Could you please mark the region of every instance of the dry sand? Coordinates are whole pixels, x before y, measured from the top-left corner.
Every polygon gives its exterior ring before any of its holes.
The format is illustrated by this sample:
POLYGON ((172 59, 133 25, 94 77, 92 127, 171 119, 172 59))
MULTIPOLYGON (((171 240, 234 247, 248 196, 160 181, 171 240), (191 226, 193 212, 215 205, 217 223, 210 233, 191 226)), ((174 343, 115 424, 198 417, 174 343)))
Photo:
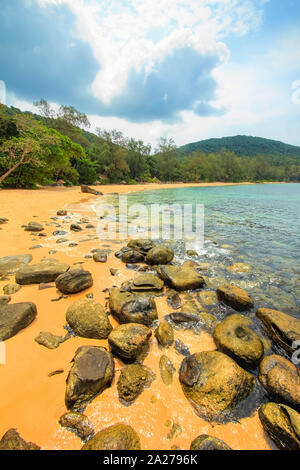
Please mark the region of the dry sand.
MULTIPOLYGON (((0 365, 0 438, 10 428, 16 428, 24 439, 35 442, 44 449, 80 449, 82 444, 79 438, 59 426, 58 419, 66 410, 64 402, 65 382, 75 350, 82 345, 107 345, 107 341, 72 338, 59 346, 57 350, 49 350, 33 341, 41 330, 59 335, 65 335, 65 312, 71 303, 93 292, 95 300, 105 306, 108 294, 102 291, 136 275, 128 269, 111 253, 106 264, 96 263, 91 259, 83 259, 91 250, 108 244, 95 239, 79 243, 77 248, 67 248, 68 244, 56 245, 56 238, 50 238, 56 227, 45 223, 55 223, 50 218, 60 209, 67 209, 75 220, 87 215, 92 223, 94 215, 89 204, 96 196, 83 194, 76 188, 51 188, 36 190, 0 190, 0 217, 7 217, 10 221, 0 228, 0 257, 31 252, 33 259, 32 263, 40 261, 44 257, 49 257, 49 249, 57 249, 54 257, 72 264, 84 261, 84 267, 93 273, 94 284, 91 289, 57 302, 50 301, 60 296, 55 287, 40 291, 37 285, 23 286, 20 291, 13 295, 11 302, 32 301, 37 304, 38 316, 31 325, 6 342, 6 365, 0 365), (21 225, 36 220, 44 225, 47 238, 41 238, 24 231, 21 225), (109 268, 120 268, 121 274, 117 277, 111 276, 109 268), (48 373, 63 368, 63 374, 48 377, 48 373), (40 244, 44 247, 30 250, 32 246, 40 244)), ((204 433, 219 437, 234 449, 270 449, 270 444, 265 435, 256 413, 253 417, 243 419, 238 423, 219 425, 208 423, 197 416, 184 396, 176 376, 171 387, 165 386, 161 380, 158 365, 160 356, 164 353, 172 360, 177 370, 183 358, 171 348, 163 352, 158 346, 156 339, 152 336, 150 353, 144 363, 156 373, 156 379, 149 388, 145 390, 131 406, 125 407, 119 402, 116 385, 122 363, 116 360, 116 372, 112 387, 106 390, 87 407, 85 413, 92 421, 96 431, 118 422, 125 422, 132 425, 140 436, 143 449, 171 449, 173 445, 188 450, 192 440, 198 435, 204 433), (172 423, 180 424, 181 432, 171 440, 167 438, 172 423)), ((206 332, 196 335, 188 331, 176 331, 176 337, 184 341, 192 353, 204 350, 215 350, 215 345, 211 336, 206 332)), ((96 188, 106 194, 114 192, 120 193, 150 189, 190 186, 213 186, 218 184, 187 185, 177 184, 168 185, 144 184, 135 186, 113 185, 96 188)), ((157 303, 160 319, 170 311, 164 298, 158 298, 157 303)), ((91 230, 66 236, 70 241, 86 239, 87 233, 96 234, 91 230)), ((0 295, 5 284, 14 281, 12 276, 9 281, 0 281, 0 295)), ((115 251, 122 245, 112 244, 111 248, 115 251)), ((70 221, 66 220, 65 228, 69 228, 70 221)), ((112 325, 117 324, 111 319, 112 325)))

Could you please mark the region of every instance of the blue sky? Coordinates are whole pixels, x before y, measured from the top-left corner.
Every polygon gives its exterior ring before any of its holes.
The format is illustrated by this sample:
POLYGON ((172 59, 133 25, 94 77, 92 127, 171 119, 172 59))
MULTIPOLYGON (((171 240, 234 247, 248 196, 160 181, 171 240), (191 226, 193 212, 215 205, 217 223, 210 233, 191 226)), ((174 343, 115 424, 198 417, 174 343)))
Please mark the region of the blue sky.
POLYGON ((174 138, 178 145, 206 138, 238 134, 257 135, 300 145, 299 121, 300 105, 293 97, 298 90, 291 87, 300 79, 300 0, 2 0, 0 22, 0 79, 5 83, 7 104, 33 110, 32 102, 43 97, 55 105, 71 105, 88 114, 93 127, 116 128, 131 136, 153 143, 162 135, 174 138))

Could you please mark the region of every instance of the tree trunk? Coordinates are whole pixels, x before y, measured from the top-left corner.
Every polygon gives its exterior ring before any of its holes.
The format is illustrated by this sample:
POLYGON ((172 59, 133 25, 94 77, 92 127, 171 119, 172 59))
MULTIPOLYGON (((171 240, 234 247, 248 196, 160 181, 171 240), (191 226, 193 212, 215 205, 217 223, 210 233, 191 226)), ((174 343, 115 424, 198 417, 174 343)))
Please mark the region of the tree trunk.
POLYGON ((16 169, 20 166, 22 162, 20 161, 16 164, 6 172, 6 173, 1 176, 0 177, 0 184, 16 169))

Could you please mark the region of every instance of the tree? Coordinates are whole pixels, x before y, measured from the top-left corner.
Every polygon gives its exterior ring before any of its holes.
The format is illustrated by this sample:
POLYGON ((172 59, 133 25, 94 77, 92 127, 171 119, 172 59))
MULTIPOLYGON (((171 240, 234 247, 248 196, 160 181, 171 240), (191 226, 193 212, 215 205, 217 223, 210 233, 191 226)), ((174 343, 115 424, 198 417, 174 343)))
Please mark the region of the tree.
POLYGON ((90 123, 88 119, 86 114, 82 113, 77 110, 72 106, 66 106, 62 106, 61 105, 57 114, 57 118, 59 118, 65 121, 74 126, 81 127, 85 127, 89 128, 90 127, 90 123))
POLYGON ((179 169, 178 152, 177 148, 173 139, 169 139, 165 137, 163 137, 158 140, 158 144, 156 154, 158 160, 159 172, 160 179, 164 181, 174 180, 178 179, 179 173, 179 169))
POLYGON ((55 112, 51 107, 48 102, 44 99, 40 99, 40 100, 33 103, 38 109, 41 115, 47 118, 54 118, 56 117, 56 113, 55 112))
POLYGON ((128 177, 129 171, 129 167, 126 160, 127 152, 125 147, 126 143, 126 140, 122 133, 114 130, 110 131, 105 130, 97 129, 97 135, 103 139, 103 144, 101 147, 98 159, 102 172, 105 173, 109 180, 113 182, 117 182, 122 180, 128 177), (124 147, 120 145, 123 143, 124 147))
POLYGON ((139 180, 149 178, 150 176, 149 168, 147 159, 150 154, 151 150, 151 145, 146 145, 140 140, 136 140, 132 138, 127 143, 127 154, 126 159, 129 166, 131 178, 139 180))

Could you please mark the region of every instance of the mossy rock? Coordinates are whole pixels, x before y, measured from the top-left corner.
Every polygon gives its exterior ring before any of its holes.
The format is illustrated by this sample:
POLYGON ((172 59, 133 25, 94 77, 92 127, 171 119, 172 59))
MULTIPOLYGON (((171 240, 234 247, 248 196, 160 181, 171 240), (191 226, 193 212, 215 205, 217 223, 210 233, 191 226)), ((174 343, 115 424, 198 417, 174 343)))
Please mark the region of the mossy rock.
POLYGON ((150 386, 155 377, 154 373, 151 370, 144 366, 139 364, 131 364, 122 369, 120 376, 117 383, 117 388, 120 400, 125 401, 123 402, 131 403, 143 392, 144 388, 150 386))
POLYGON ((69 306, 69 307, 66 313, 66 318, 67 322, 75 333, 77 335, 81 337, 96 339, 106 339, 111 331, 112 329, 109 319, 101 304, 98 303, 91 299, 80 299, 69 306))
POLYGON ((254 305, 254 302, 246 291, 236 286, 229 284, 225 284, 217 288, 217 294, 219 301, 220 301, 238 311, 243 311, 251 309, 254 305))
POLYGON ((293 317, 282 312, 275 310, 265 308, 261 308, 257 310, 256 315, 261 321, 264 325, 268 333, 275 342, 289 353, 293 353, 297 349, 297 345, 293 347, 294 342, 300 341, 300 320, 293 317))
POLYGON ((280 450, 300 450, 300 415, 296 411, 289 407, 284 405, 270 402, 271 403, 263 404, 259 409, 259 417, 265 431, 275 443, 280 450))
POLYGON ((160 345, 164 347, 173 345, 174 340, 174 332, 172 326, 166 321, 161 321, 155 332, 155 336, 160 345))
POLYGON ((170 248, 164 245, 158 245, 153 248, 147 252, 146 258, 146 262, 151 265, 165 265, 169 263, 173 260, 174 256, 174 251, 170 248))
POLYGON ((131 363, 137 361, 139 361, 149 346, 149 340, 152 334, 151 330, 144 325, 133 323, 128 323, 126 324, 120 325, 113 329, 108 338, 108 342, 112 352, 115 355, 125 362, 131 363))
POLYGON ((104 429, 100 431, 82 447, 82 450, 110 450, 114 451, 121 450, 141 450, 141 446, 139 437, 135 431, 131 426, 120 423, 109 427, 104 429))
POLYGON ((191 442, 190 450, 195 451, 200 451, 221 450, 221 451, 228 450, 232 450, 228 445, 218 438, 203 434, 199 436, 191 442))
POLYGON ((157 267, 157 272, 160 278, 169 286, 176 290, 183 291, 197 289, 202 287, 205 285, 205 281, 203 277, 196 269, 192 267, 182 266, 161 266, 161 265, 157 267))

